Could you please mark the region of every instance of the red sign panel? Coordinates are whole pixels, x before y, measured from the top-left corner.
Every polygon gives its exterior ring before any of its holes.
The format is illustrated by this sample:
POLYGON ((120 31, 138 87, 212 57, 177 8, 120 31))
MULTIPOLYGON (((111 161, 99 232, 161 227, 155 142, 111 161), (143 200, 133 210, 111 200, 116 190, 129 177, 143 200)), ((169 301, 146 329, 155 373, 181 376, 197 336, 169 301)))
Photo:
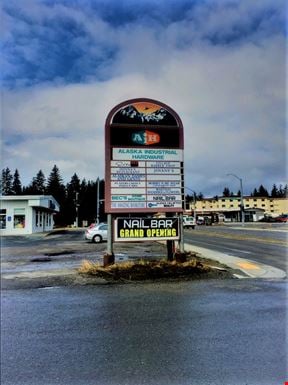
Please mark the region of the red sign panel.
POLYGON ((122 103, 113 108, 106 119, 105 134, 105 212, 110 213, 124 213, 131 212, 135 213, 148 212, 182 212, 184 195, 183 156, 184 143, 183 138, 183 127, 179 116, 168 106, 160 102, 145 98, 129 100, 122 103))

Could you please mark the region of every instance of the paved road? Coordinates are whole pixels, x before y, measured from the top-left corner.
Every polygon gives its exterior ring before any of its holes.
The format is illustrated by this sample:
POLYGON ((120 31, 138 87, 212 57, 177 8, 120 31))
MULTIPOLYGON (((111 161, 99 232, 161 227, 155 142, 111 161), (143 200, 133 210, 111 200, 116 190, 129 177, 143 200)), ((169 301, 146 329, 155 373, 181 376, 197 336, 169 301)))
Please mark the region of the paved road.
POLYGON ((285 335, 286 281, 226 280, 194 282, 86 287, 55 288, 31 290, 5 291, 2 295, 2 339, 2 385, 195 385, 278 385, 287 380, 285 335))
POLYGON ((287 225, 272 227, 265 229, 254 226, 255 227, 242 229, 233 227, 208 226, 206 227, 199 226, 194 230, 187 230, 184 235, 185 243, 214 250, 235 256, 256 261, 262 263, 276 267, 285 271, 287 270, 287 225))

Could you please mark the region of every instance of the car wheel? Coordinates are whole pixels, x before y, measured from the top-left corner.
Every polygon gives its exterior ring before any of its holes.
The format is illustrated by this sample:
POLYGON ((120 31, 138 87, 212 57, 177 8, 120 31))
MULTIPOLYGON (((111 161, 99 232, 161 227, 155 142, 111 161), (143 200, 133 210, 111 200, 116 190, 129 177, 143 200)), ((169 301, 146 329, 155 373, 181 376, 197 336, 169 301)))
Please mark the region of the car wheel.
POLYGON ((93 242, 96 243, 101 243, 102 239, 103 238, 99 235, 95 235, 93 238, 93 242))

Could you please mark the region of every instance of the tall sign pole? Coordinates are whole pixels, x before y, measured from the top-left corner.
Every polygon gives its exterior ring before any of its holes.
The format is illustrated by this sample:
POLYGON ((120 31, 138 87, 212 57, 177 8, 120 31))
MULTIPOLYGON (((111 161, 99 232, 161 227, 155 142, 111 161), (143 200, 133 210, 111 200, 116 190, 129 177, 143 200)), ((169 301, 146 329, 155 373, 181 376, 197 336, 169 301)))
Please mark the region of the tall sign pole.
MULTIPOLYGON (((172 233, 172 227, 167 229, 162 226, 166 224, 170 225, 174 221, 158 222, 159 232, 151 232, 151 236, 157 234, 158 238, 170 242, 179 239, 183 232, 180 228, 181 218, 184 206, 184 147, 183 126, 180 118, 177 113, 168 106, 158 101, 145 98, 138 98, 123 102, 114 107, 107 116, 105 127, 105 212, 111 216, 111 227, 115 216, 116 227, 111 230, 111 243, 108 239, 109 249, 107 253, 113 254, 113 232, 117 231, 118 218, 137 215, 141 217, 146 214, 151 216, 157 214, 164 217, 177 217, 179 233, 176 237, 173 230, 173 240, 168 234, 172 233)), ((132 224, 132 230, 142 230, 138 233, 145 234, 140 221, 132 224)), ((126 228, 123 234, 127 234, 128 239, 132 233, 131 228, 126 228)), ((181 250, 184 244, 180 242, 181 250)), ((145 226, 149 226, 146 220, 145 226)), ((152 224, 156 226, 156 222, 152 224)))

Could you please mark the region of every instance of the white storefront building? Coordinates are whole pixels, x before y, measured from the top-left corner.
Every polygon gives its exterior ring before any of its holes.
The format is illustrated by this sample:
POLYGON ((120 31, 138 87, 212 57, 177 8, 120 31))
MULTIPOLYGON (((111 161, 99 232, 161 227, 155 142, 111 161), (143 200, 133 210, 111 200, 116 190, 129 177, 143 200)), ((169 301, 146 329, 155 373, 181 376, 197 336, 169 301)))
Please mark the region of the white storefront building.
POLYGON ((9 196, 0 196, 0 235, 22 235, 48 231, 52 230, 54 225, 53 215, 59 211, 60 207, 57 201, 50 195, 26 195, 20 196, 13 195, 9 196))

